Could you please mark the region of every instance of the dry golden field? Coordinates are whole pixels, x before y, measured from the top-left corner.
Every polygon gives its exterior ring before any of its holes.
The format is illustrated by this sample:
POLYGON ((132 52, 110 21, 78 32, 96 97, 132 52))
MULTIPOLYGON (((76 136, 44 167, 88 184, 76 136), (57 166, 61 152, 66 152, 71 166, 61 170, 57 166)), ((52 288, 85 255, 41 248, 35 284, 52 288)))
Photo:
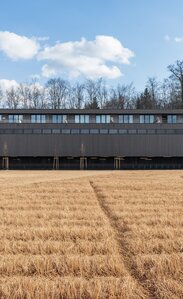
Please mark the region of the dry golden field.
POLYGON ((0 180, 0 299, 76 299, 82 298, 105 299, 109 298, 116 299, 179 299, 183 298, 183 171, 177 171, 82 171, 0 171, 0 180))

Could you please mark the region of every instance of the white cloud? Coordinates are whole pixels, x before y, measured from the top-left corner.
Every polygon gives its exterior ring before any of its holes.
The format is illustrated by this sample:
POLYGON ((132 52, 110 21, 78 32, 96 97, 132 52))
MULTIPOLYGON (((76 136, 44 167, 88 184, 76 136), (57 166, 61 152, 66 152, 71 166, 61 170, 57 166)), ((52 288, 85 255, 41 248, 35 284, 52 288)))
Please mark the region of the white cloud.
POLYGON ((79 41, 62 43, 58 43, 52 47, 45 47, 45 49, 38 54, 38 60, 47 60, 49 64, 45 64, 42 69, 42 76, 49 77, 61 73, 67 72, 71 77, 78 77, 79 75, 83 75, 89 78, 105 77, 110 79, 114 79, 119 77, 122 75, 121 71, 117 65, 126 64, 130 64, 130 59, 135 55, 132 51, 122 45, 120 41, 115 38, 111 36, 96 36, 96 39, 92 41, 88 41, 83 38, 79 41))
POLYGON ((5 31, 0 31, 0 50, 4 52, 7 56, 13 60, 26 59, 30 59, 34 57, 38 52, 40 46, 39 45, 35 38, 28 38, 24 36, 21 36, 11 32, 5 31))
POLYGON ((46 64, 44 66, 43 64, 42 70, 42 74, 43 76, 48 78, 52 76, 55 76, 57 72, 56 72, 55 68, 53 68, 49 66, 46 64))
POLYGON ((174 39, 176 43, 182 43, 183 41, 183 37, 175 37, 174 39))
POLYGON ((20 85, 14 80, 0 79, 0 87, 2 90, 4 92, 9 89, 13 87, 16 88, 20 85))

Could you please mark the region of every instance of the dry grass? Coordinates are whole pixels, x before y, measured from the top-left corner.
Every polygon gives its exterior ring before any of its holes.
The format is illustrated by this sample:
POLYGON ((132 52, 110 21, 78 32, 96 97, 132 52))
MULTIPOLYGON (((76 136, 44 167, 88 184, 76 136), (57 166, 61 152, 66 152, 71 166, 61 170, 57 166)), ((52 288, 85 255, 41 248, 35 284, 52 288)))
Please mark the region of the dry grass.
POLYGON ((71 299, 84 298, 101 299, 105 298, 134 299, 158 298, 165 299, 178 299, 183 298, 183 217, 183 180, 181 171, 95 172, 68 172, 57 171, 41 172, 15 172, 1 171, 0 176, 0 184, 1 188, 0 201, 0 298, 15 299, 25 299, 66 298, 71 299))
POLYGON ((96 178, 93 182, 97 196, 104 206, 109 216, 115 223, 117 229, 120 233, 123 255, 129 266, 131 272, 155 298, 170 299, 178 299, 183 298, 183 182, 182 171, 155 171, 149 172, 143 171, 141 172, 127 172, 116 174, 114 180, 96 178))

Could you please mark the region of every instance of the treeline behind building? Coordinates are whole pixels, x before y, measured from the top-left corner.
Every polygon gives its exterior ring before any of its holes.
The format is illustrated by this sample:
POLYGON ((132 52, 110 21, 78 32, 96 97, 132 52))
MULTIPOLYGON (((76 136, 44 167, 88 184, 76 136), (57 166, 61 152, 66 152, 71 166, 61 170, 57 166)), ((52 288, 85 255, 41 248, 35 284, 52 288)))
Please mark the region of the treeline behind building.
POLYGON ((102 78, 95 80, 87 80, 83 82, 79 82, 72 84, 68 81, 61 78, 53 78, 48 80, 44 87, 37 82, 33 82, 30 84, 25 84, 21 83, 16 87, 12 87, 4 92, 0 89, 0 106, 4 108, 18 109, 16 108, 33 109, 80 109, 84 108, 93 109, 161 109, 179 109, 183 108, 183 61, 176 61, 175 65, 169 65, 168 69, 170 73, 169 77, 160 82, 156 78, 152 77, 148 78, 147 82, 144 88, 143 92, 138 92, 132 83, 130 84, 119 84, 114 87, 108 87, 104 79, 102 78))

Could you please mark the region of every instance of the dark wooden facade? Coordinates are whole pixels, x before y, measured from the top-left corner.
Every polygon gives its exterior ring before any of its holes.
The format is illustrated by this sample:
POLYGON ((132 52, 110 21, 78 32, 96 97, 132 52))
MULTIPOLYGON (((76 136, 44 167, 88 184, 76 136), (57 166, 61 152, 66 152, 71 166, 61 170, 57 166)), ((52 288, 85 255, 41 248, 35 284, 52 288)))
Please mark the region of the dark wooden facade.
POLYGON ((0 155, 2 162, 2 168, 39 168, 57 169, 68 168, 88 168, 92 169, 105 168, 169 168, 183 168, 183 110, 173 110, 169 111, 161 110, 78 110, 18 110, 0 109, 0 155))

